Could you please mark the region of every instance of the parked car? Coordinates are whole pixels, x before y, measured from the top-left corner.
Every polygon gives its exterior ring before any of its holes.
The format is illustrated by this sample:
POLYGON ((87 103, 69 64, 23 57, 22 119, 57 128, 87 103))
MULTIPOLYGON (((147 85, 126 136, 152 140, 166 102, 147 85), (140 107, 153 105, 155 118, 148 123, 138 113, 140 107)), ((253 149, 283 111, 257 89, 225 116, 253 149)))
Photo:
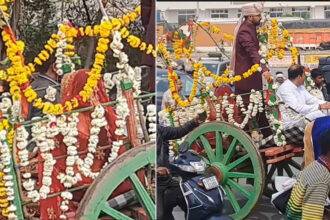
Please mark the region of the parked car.
MULTIPOLYGON (((156 100, 157 112, 161 110, 161 106, 163 95, 168 89, 169 84, 168 79, 168 74, 166 69, 162 69, 158 68, 156 70, 156 100)), ((184 97, 189 97, 193 84, 193 79, 191 76, 184 72, 176 70, 176 73, 179 75, 182 82, 183 87, 181 93, 184 97)), ((202 85, 198 85, 198 91, 200 90, 201 86, 202 85)))
POLYGON ((218 75, 222 75, 225 70, 226 70, 227 66, 229 66, 230 62, 229 60, 221 61, 220 59, 216 58, 210 58, 206 57, 208 58, 201 58, 201 63, 209 70, 214 73, 218 75))
MULTIPOLYGON (((221 61, 220 59, 216 58, 212 58, 206 57, 208 58, 201 58, 201 63, 209 70, 213 73, 217 74, 217 75, 221 76, 229 65, 230 63, 230 61, 229 60, 221 61)), ((211 77, 207 77, 205 81, 206 84, 210 84, 214 82, 214 79, 211 77)), ((234 91, 234 86, 232 85, 225 85, 225 87, 230 87, 232 91, 233 93, 234 91)))

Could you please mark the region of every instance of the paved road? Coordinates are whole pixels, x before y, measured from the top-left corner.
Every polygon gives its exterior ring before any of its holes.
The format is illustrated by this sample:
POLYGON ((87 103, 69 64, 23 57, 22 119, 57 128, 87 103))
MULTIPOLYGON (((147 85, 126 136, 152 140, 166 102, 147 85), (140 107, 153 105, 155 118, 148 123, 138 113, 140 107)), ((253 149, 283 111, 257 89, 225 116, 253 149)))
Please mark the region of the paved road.
MULTIPOLYGON (((274 208, 270 202, 270 199, 264 196, 259 200, 259 201, 254 209, 251 213, 246 219, 251 220, 284 220, 284 217, 278 213, 278 211, 274 208)), ((184 220, 184 212, 178 207, 177 206, 174 210, 173 215, 174 213, 175 220, 184 220)))

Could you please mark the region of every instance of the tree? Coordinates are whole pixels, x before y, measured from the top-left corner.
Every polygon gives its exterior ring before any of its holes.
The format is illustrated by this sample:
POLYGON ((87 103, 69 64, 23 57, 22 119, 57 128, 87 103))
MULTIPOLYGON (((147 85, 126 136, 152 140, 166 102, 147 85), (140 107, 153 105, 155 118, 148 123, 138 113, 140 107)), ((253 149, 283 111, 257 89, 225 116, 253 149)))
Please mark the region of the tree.
MULTIPOLYGON (((102 18, 102 14, 97 0, 55 0, 51 1, 37 0, 17 0, 12 14, 15 19, 12 19, 12 26, 17 33, 17 37, 25 42, 26 46, 24 55, 26 59, 26 62, 32 62, 35 56, 42 50, 45 43, 50 38, 51 34, 57 32, 57 25, 64 19, 70 20, 74 25, 79 26, 94 25, 100 23, 102 18)), ((140 2, 136 0, 102 0, 105 9, 110 18, 113 17, 117 17, 134 9, 140 2)), ((85 37, 75 43, 76 51, 81 58, 82 66, 89 68, 91 65, 93 60, 96 38, 85 37)), ((131 65, 138 65, 141 57, 136 53, 141 53, 135 49, 127 48, 130 46, 126 45, 125 50, 131 59, 131 65)), ((140 20, 130 25, 131 33, 141 37, 144 37, 144 31, 140 20)), ((105 66, 105 71, 112 71, 116 69, 110 50, 107 54, 109 58, 105 66)))

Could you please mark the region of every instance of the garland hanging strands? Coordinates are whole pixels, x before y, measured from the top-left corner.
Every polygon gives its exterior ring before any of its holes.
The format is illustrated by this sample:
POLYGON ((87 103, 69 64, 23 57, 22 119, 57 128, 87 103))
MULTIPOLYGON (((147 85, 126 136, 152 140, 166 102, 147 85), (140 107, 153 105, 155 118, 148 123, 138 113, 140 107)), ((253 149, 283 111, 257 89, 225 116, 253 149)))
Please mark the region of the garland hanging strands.
POLYGON ((6 76, 10 86, 10 92, 14 100, 20 100, 22 94, 26 97, 28 102, 33 103, 33 106, 42 110, 44 114, 58 115, 78 107, 80 103, 87 102, 95 89, 100 78, 105 59, 105 53, 109 48, 108 44, 110 43, 109 37, 111 32, 118 30, 131 46, 151 55, 156 56, 156 52, 151 44, 148 45, 135 36, 130 34, 126 27, 121 27, 129 24, 137 19, 141 12, 140 7, 136 7, 135 11, 123 16, 121 19, 115 18, 102 21, 100 25, 95 25, 94 27, 88 26, 85 29, 81 28, 75 28, 67 24, 63 24, 59 26, 59 34, 53 34, 51 38, 45 46, 45 50, 41 51, 35 59, 33 64, 24 65, 24 59, 22 55, 24 51, 24 43, 16 40, 9 27, 5 28, 2 33, 3 39, 7 48, 7 56, 13 64, 8 68, 6 72, 2 71, 0 76, 3 80, 6 76), (97 45, 95 59, 94 63, 88 77, 87 82, 82 91, 75 97, 70 100, 65 102, 64 105, 60 104, 54 104, 50 102, 44 102, 37 94, 29 84, 29 78, 35 70, 35 65, 42 65, 42 62, 46 61, 49 57, 59 45, 60 40, 65 40, 66 48, 65 56, 74 56, 73 38, 84 35, 89 36, 100 36, 97 45))

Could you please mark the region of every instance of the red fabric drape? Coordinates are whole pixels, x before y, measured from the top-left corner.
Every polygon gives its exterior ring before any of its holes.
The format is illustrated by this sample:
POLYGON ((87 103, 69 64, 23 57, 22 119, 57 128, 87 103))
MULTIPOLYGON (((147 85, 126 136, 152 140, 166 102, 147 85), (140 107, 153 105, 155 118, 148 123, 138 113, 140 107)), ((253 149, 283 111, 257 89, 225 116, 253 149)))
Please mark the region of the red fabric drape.
MULTIPOLYGON (((88 75, 87 70, 79 70, 64 77, 62 81, 61 94, 61 102, 63 103, 78 95, 87 81, 88 75)), ((90 131, 91 113, 93 111, 86 111, 79 114, 79 122, 77 127, 79 134, 77 151, 86 151, 87 149, 89 135, 90 131)), ((109 145, 111 142, 120 137, 116 137, 114 133, 116 128, 115 124, 116 116, 113 107, 106 107, 106 117, 108 124, 107 129, 102 128, 99 137, 99 146, 109 145)), ((46 199, 40 201, 40 207, 41 219, 59 219, 61 198, 59 195, 55 197, 46 199)), ((103 82, 100 80, 96 89, 94 92, 90 102, 86 103, 80 103, 79 108, 89 106, 93 104, 108 102, 110 101, 105 91, 103 82)), ((65 171, 65 158, 57 160, 52 177, 51 193, 63 191, 65 189, 57 178, 58 173, 65 171)), ((94 172, 99 171, 107 160, 110 150, 110 149, 95 154, 94 163, 91 168, 94 172)), ((57 135, 56 140, 60 146, 52 151, 54 157, 65 155, 67 155, 66 147, 62 140, 63 139, 62 135, 57 135)), ((73 200, 79 202, 84 194, 84 190, 75 191, 73 200)), ((84 177, 77 185, 92 184, 92 179, 84 177)), ((117 194, 130 189, 130 186, 126 184, 117 189, 117 194)), ((43 165, 42 163, 38 167, 39 179, 41 184, 43 165)), ((124 146, 119 150, 119 154, 121 154, 125 151, 124 146)), ((84 154, 79 156, 83 158, 87 155, 84 154)), ((72 212, 77 207, 71 207, 72 212)), ((41 159, 40 154, 39 157, 41 159)))

